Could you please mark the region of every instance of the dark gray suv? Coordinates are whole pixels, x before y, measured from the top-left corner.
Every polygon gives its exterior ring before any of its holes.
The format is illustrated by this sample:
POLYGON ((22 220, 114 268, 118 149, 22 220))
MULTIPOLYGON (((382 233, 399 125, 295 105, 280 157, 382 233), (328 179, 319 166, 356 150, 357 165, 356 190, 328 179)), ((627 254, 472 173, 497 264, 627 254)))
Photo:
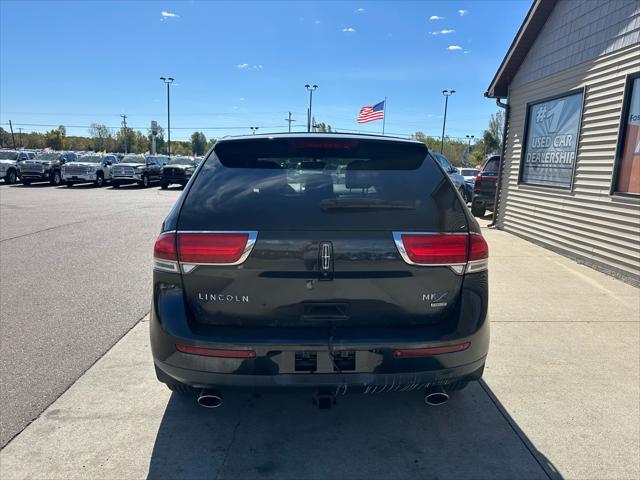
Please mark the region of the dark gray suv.
POLYGON ((203 162, 166 219, 154 248, 153 296, 150 325, 151 345, 158 379, 179 393, 197 391, 200 405, 216 408, 222 404, 224 389, 312 389, 315 402, 323 408, 334 404, 336 393, 359 392, 421 391, 429 404, 445 403, 449 394, 482 377, 489 344, 488 307, 488 248, 478 225, 443 168, 422 143, 378 136, 323 134, 291 134, 221 139, 203 162), (335 171, 345 171, 340 182, 335 171))

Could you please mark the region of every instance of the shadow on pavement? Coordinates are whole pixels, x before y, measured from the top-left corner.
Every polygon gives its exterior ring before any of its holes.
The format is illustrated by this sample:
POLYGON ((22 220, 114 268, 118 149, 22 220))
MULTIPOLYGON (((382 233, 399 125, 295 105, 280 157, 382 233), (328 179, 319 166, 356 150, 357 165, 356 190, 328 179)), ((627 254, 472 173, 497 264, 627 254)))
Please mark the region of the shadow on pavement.
POLYGON ((301 392, 264 394, 234 393, 225 396, 225 404, 219 409, 207 410, 197 405, 194 398, 172 394, 159 428, 149 466, 148 479, 183 478, 306 478, 356 478, 521 479, 561 479, 560 475, 546 458, 535 449, 484 384, 475 383, 451 398, 448 404, 436 407, 425 406, 421 392, 339 396, 336 406, 329 410, 319 410, 311 405, 311 393, 301 392))

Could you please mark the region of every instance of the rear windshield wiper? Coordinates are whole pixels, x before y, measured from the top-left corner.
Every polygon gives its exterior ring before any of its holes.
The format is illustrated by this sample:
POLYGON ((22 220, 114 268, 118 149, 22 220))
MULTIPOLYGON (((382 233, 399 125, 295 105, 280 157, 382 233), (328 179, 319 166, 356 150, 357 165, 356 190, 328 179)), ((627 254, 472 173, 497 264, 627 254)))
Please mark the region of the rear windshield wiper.
POLYGON ((366 199, 358 198, 356 199, 346 198, 340 199, 326 199, 320 202, 321 211, 344 210, 359 209, 368 210, 382 209, 399 210, 416 210, 416 201, 392 201, 377 199, 366 199))

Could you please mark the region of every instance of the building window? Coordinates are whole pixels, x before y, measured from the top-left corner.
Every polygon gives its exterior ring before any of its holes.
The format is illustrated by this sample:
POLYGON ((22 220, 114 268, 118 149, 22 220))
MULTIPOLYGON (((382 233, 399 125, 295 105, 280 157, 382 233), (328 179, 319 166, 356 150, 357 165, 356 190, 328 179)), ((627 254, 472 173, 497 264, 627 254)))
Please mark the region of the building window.
POLYGON ((519 182, 525 184, 564 188, 571 189, 576 160, 578 139, 582 108, 584 90, 577 92, 572 92, 532 103, 527 106, 527 110, 523 156, 521 161, 519 182))
POLYGON ((625 99, 623 107, 623 113, 618 141, 618 145, 614 175, 613 189, 614 193, 640 195, 640 74, 635 74, 628 77, 625 92, 625 99))

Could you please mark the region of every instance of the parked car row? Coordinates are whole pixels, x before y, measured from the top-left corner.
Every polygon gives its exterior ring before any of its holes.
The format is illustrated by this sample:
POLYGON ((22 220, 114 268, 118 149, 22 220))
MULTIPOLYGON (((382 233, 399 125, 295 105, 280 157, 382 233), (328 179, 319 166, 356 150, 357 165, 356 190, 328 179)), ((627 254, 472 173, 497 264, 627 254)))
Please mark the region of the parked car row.
MULTIPOLYGON (((23 150, 0 150, 0 177, 8 184, 14 184, 19 180, 25 185, 29 185, 33 182, 47 182, 55 186, 65 184, 69 187, 82 183, 92 183, 99 188, 109 183, 115 188, 129 184, 137 184, 145 188, 153 184, 159 184, 163 190, 173 184, 186 185, 203 157, 176 156, 172 158, 165 155, 154 155, 81 152, 35 152, 23 150)), ((493 210, 500 156, 496 155, 488 157, 481 169, 469 168, 456 168, 442 155, 436 152, 431 152, 435 158, 450 178, 465 202, 471 203, 471 210, 474 216, 483 217, 488 209, 493 210)), ((337 168, 333 175, 340 177, 337 182, 344 182, 345 171, 337 168)))
POLYGON ((63 152, 47 151, 35 152, 23 150, 0 150, 0 177, 8 184, 14 184, 19 181, 26 186, 34 182, 47 182, 54 186, 65 184, 68 188, 80 183, 92 183, 98 188, 110 183, 115 188, 128 184, 137 184, 145 188, 158 183, 163 189, 172 184, 185 185, 204 157, 177 156, 172 158, 164 155, 152 155, 82 152, 63 152))

